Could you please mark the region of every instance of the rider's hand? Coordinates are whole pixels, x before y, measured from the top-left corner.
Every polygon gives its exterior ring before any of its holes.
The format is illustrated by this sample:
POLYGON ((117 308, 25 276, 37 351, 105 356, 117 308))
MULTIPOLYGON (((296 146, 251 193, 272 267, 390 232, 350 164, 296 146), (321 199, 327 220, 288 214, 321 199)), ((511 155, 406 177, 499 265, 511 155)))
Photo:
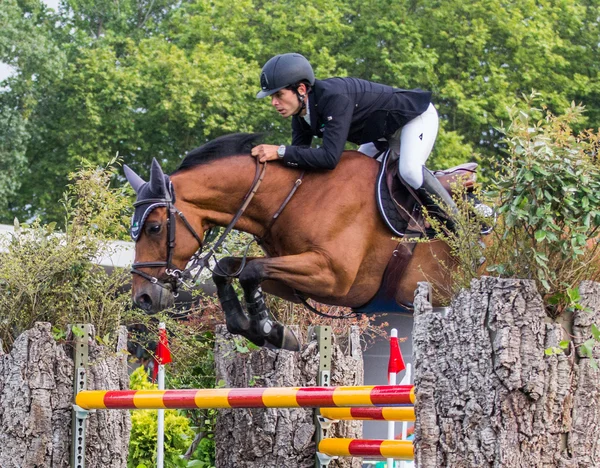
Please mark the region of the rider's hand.
POLYGON ((251 155, 258 158, 261 163, 274 160, 278 160, 279 158, 277 151, 279 147, 278 145, 272 145, 262 144, 255 147, 251 149, 251 155))

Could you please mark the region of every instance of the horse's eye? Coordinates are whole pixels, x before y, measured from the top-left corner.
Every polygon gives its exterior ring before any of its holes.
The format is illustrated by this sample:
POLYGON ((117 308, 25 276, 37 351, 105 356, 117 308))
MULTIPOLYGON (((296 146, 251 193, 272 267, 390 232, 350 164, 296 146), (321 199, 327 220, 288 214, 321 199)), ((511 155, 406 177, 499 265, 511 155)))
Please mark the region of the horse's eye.
POLYGON ((161 225, 159 224, 151 224, 147 226, 147 230, 148 234, 158 234, 161 230, 161 225))

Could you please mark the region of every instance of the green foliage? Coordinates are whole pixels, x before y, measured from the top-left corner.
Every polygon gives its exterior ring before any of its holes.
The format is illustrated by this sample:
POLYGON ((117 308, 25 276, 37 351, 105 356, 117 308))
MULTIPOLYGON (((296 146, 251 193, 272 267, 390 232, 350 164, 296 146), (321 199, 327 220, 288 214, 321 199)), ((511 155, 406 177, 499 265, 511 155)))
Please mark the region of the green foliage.
MULTIPOLYGON (((131 414, 132 427, 130 435, 128 462, 128 468, 137 468, 141 465, 150 466, 156 466, 157 418, 157 410, 133 410, 131 414)), ((165 467, 187 467, 187 461, 180 457, 186 450, 193 437, 194 433, 187 418, 175 410, 165 410, 165 467)), ((138 378, 148 378, 141 366, 138 378)), ((150 384, 150 388, 156 389, 156 385, 150 384)), ((146 385, 142 385, 143 389, 148 389, 146 385)))
POLYGON ((8 0, 0 4, 0 59, 14 67, 17 73, 0 88, 0 116, 19 114, 19 118, 0 117, 0 137, 17 164, 0 179, 0 221, 39 215, 62 223, 62 213, 55 207, 69 172, 84 159, 105 165, 117 153, 143 174, 151 157, 158 156, 170 171, 188 150, 222 134, 235 131, 267 132, 266 141, 281 144, 290 141, 290 121, 279 119, 266 100, 255 100, 260 66, 273 54, 297 49, 313 62, 317 77, 356 76, 406 88, 417 87, 431 89, 443 121, 431 165, 438 167, 463 162, 478 152, 484 165, 499 159, 502 135, 496 128, 499 120, 510 118, 506 108, 515 105, 522 93, 537 88, 555 113, 562 113, 572 100, 584 102, 589 110, 579 125, 600 125, 598 24, 599 4, 578 0, 505 3, 497 0, 419 2, 307 0, 299 11, 290 0, 267 2, 260 0, 192 0, 180 3, 169 0, 122 0, 117 6, 106 0, 64 0, 58 14, 52 14, 37 0, 8 0))
MULTIPOLYGON (((175 410, 165 410, 165 468, 187 467, 210 468, 214 466, 214 440, 212 436, 203 438, 189 460, 183 457, 194 439, 195 432, 191 425, 194 420, 187 417, 183 412, 175 410)), ((143 466, 151 467, 156 465, 157 417, 157 410, 131 410, 132 426, 130 440, 128 462, 128 468, 139 468, 143 466)), ((130 375, 130 388, 134 390, 143 390, 156 389, 158 385, 148 382, 148 376, 143 367, 139 367, 130 375)))
POLYGON ((26 130, 25 122, 21 114, 7 106, 0 105, 0 134, 2 137, 0 140, 0 172, 0 211, 4 212, 8 212, 9 204, 9 200, 13 198, 20 186, 20 178, 26 166, 26 159, 25 155, 28 142, 30 137, 26 130))
POLYGON ((139 366, 129 375, 129 388, 132 390, 149 390, 158 389, 157 385, 150 382, 148 373, 146 371, 143 366, 139 366))
POLYGON ((501 130, 505 136, 504 144, 506 156, 494 178, 494 191, 488 193, 488 204, 495 205, 498 221, 493 232, 481 243, 478 238, 478 230, 481 222, 468 207, 459 201, 458 233, 448 233, 439 228, 440 237, 449 244, 457 264, 448 266, 456 277, 453 292, 468 285, 471 279, 483 273, 492 273, 499 276, 532 279, 544 296, 547 308, 551 315, 582 309, 577 288, 582 280, 593 280, 599 277, 600 260, 597 239, 600 220, 600 168, 596 159, 600 138, 598 134, 588 131, 575 133, 573 128, 580 120, 583 109, 573 104, 563 115, 557 116, 544 107, 538 109, 533 105, 538 97, 534 94, 510 110, 511 124, 501 130))
POLYGON ((512 124, 505 130, 508 157, 496 181, 498 212, 502 217, 501 253, 487 269, 503 275, 535 279, 539 288, 551 298, 559 311, 573 298, 563 292, 576 288, 581 280, 595 278, 598 273, 598 254, 596 243, 590 244, 589 240, 596 237, 600 219, 600 168, 595 159, 599 141, 598 135, 591 132, 573 133, 572 127, 577 123, 583 110, 580 106, 573 105, 561 116, 556 116, 546 110, 532 108, 528 111, 511 109, 512 124))
POLYGON ((37 321, 50 321, 57 330, 66 330, 68 323, 93 323, 99 336, 111 336, 123 318, 130 297, 122 289, 128 278, 128 272, 118 269, 110 275, 94 261, 112 251, 108 239, 125 229, 120 222, 123 217, 123 204, 122 189, 112 189, 107 186, 113 172, 88 168, 73 175, 73 182, 67 193, 64 206, 67 220, 67 232, 58 231, 55 223, 44 225, 38 221, 24 226, 15 221, 14 232, 3 239, 0 267, 0 309, 3 313, 3 319, 0 323, 0 338, 10 345, 16 336, 33 325, 37 321))

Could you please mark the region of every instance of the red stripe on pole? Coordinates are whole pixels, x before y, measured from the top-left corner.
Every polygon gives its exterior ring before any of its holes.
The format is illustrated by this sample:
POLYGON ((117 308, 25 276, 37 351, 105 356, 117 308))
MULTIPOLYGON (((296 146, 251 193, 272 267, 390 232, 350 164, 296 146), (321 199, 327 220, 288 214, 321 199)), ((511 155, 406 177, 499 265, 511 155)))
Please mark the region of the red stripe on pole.
POLYGON ((381 449, 380 451, 382 440, 352 440, 349 445, 349 452, 354 456, 368 456, 381 457, 381 449))
POLYGON ((315 387, 313 388, 304 388, 298 389, 296 400, 300 406, 311 406, 334 407, 336 406, 334 402, 333 395, 335 387, 315 387))
POLYGON ((410 392, 413 387, 412 385, 399 385, 395 386, 375 386, 371 392, 371 400, 374 406, 382 406, 389 405, 387 406, 397 405, 412 404, 410 397, 410 392))
POLYGON ((195 401, 195 396, 198 390, 192 389, 182 389, 178 390, 166 390, 163 396, 163 402, 166 408, 173 408, 182 409, 197 408, 195 401))
POLYGON ((107 408, 114 409, 124 409, 135 408, 134 401, 134 397, 137 391, 135 390, 123 390, 119 391, 107 391, 104 397, 104 403, 107 408))
POLYGON ((262 398, 265 388, 252 388, 238 389, 232 388, 227 396, 228 402, 231 407, 252 408, 265 407, 262 398))
POLYGON ((363 407, 365 408, 358 407, 350 408, 350 412, 351 416, 355 418, 360 419, 367 418, 365 419, 384 420, 383 413, 383 408, 377 407, 363 407))

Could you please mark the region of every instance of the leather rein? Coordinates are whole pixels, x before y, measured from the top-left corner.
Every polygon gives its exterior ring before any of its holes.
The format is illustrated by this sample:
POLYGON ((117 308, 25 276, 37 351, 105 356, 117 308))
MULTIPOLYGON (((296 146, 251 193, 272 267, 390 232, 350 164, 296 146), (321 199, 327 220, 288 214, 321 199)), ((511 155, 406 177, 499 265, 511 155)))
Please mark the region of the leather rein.
MULTIPOLYGON (((245 267, 249 248, 254 241, 260 243, 262 238, 255 237, 247 244, 240 267, 235 273, 227 273, 218 268, 218 272, 210 268, 210 261, 243 214, 256 193, 266 173, 267 163, 261 164, 257 157, 255 175, 252 185, 244 197, 241 205, 232 220, 218 239, 203 256, 202 254, 204 246, 201 238, 180 210, 173 203, 173 194, 167 189, 165 198, 140 200, 134 203, 134 207, 150 203, 160 203, 166 205, 167 215, 167 256, 166 261, 143 262, 137 262, 132 265, 131 273, 136 274, 153 283, 170 290, 177 298, 179 285, 183 285, 188 288, 192 288, 197 279, 205 268, 220 276, 237 277, 245 267), (186 228, 193 236, 199 244, 199 248, 191 258, 184 270, 178 269, 172 262, 173 253, 176 243, 176 219, 178 215, 186 228), (165 275, 170 278, 163 282, 157 277, 144 272, 139 268, 156 268, 165 266, 165 275), (191 274, 194 269, 198 269, 197 273, 191 274)), ((271 219, 262 237, 268 233, 301 184, 305 174, 304 170, 295 182, 290 192, 271 219)))

